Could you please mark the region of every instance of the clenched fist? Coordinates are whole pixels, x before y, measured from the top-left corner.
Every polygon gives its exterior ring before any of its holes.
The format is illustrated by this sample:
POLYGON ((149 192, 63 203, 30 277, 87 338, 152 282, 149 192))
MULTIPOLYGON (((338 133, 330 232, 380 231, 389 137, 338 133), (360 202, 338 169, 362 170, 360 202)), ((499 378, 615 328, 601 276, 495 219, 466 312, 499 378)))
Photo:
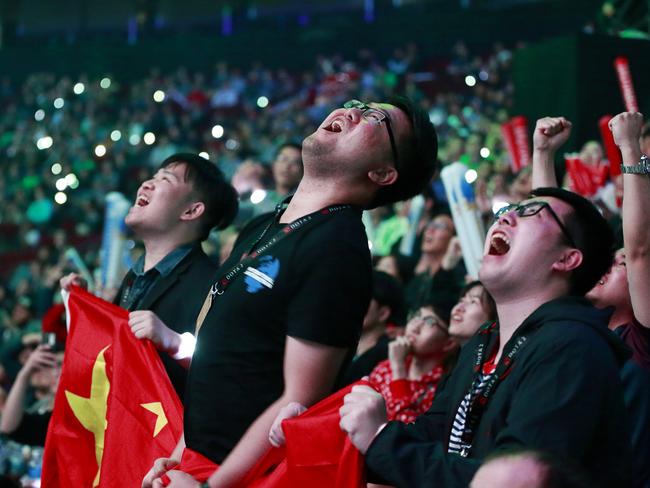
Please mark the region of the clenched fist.
POLYGON ((563 117, 545 117, 538 120, 536 124, 533 136, 533 147, 535 151, 544 151, 555 152, 567 141, 570 135, 572 126, 571 122, 563 117))

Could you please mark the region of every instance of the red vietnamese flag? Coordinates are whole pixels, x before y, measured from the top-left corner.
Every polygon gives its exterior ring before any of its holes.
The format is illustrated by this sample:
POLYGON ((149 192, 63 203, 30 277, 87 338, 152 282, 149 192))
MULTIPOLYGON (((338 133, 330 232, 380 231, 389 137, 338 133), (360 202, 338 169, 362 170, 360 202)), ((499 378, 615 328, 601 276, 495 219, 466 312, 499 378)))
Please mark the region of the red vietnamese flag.
POLYGON ((157 457, 169 456, 182 432, 182 406, 170 383, 159 357, 152 343, 136 339, 128 327, 128 312, 75 287, 67 301, 69 328, 62 373, 49 426, 44 454, 42 484, 48 488, 140 486, 142 479, 157 457))

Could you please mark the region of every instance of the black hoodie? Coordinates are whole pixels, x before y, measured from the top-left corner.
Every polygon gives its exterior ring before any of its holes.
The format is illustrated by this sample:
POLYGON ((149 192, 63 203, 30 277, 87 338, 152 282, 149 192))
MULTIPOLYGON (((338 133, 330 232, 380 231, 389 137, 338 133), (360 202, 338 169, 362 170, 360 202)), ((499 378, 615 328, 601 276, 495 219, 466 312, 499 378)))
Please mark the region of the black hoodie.
MULTIPOLYGON (((594 309, 584 298, 564 297, 543 304, 523 322, 510 340, 514 341, 524 333, 529 339, 516 357, 510 372, 497 387, 489 401, 477 427, 470 455, 465 458, 447 452, 450 429, 459 406, 472 382, 479 338, 475 336, 462 350, 457 366, 450 377, 439 387, 431 409, 411 425, 391 421, 374 440, 366 454, 366 463, 370 473, 393 485, 406 488, 429 487, 467 487, 485 457, 501 449, 531 449, 549 452, 560 459, 567 459, 581 467, 594 481, 594 486, 628 486, 630 452, 619 369, 631 353, 617 336, 606 328, 610 312, 594 309)), ((498 334, 493 334, 488 351, 498 339, 498 334)))

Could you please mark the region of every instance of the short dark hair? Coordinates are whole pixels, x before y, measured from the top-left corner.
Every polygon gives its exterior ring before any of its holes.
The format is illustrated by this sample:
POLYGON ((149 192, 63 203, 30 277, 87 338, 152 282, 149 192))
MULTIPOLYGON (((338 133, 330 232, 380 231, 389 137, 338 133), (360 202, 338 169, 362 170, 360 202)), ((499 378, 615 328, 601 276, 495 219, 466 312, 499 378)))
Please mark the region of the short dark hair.
POLYGON ((397 140, 399 160, 398 180, 391 185, 381 187, 377 192, 367 208, 374 208, 410 198, 422 192, 431 179, 440 170, 440 164, 437 157, 438 147, 438 141, 436 131, 430 120, 427 112, 413 103, 410 99, 402 96, 394 96, 385 102, 396 107, 406 115, 410 122, 411 129, 410 134, 405 140, 397 140))
POLYGON ((399 326, 404 326, 406 319, 406 307, 403 288, 399 282, 393 276, 381 271, 373 270, 373 283, 372 298, 377 301, 379 305, 389 307, 391 312, 386 322, 399 326))
POLYGON ((600 278, 605 274, 612 264, 614 253, 614 234, 606 220, 595 206, 587 199, 573 192, 558 188, 535 188, 531 193, 531 197, 552 197, 563 201, 572 207, 573 211, 568 217, 565 224, 583 257, 581 265, 573 271, 570 281, 570 294, 582 296, 592 289, 600 278))
POLYGON ((232 222, 238 211, 238 195, 235 189, 227 182, 223 173, 214 163, 198 155, 191 153, 176 153, 165 159, 161 164, 159 169, 178 164, 185 164, 185 181, 191 184, 193 191, 198 199, 205 204, 205 211, 201 219, 201 227, 200 240, 205 240, 213 228, 224 229, 232 222))

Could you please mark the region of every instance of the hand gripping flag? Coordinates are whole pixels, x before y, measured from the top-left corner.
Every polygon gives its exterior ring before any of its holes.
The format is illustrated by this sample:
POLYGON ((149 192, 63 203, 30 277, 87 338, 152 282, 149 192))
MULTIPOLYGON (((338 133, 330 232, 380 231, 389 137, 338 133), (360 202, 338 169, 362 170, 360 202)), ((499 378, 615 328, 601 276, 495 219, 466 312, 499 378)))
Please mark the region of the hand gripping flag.
POLYGON ((170 383, 153 343, 136 339, 128 327, 128 312, 75 287, 67 298, 68 323, 69 329, 62 371, 46 441, 43 465, 42 486, 50 488, 138 487, 156 458, 167 456, 172 452, 182 432, 182 406, 170 383))
MULTIPOLYGON (((282 426, 285 434, 286 444, 280 448, 272 448, 252 467, 238 486, 242 488, 366 488, 364 462, 364 458, 339 426, 340 417, 339 410, 347 393, 357 384, 369 384, 363 380, 342 389, 319 402, 297 417, 284 420, 282 426)), ((198 481, 205 481, 219 466, 187 447, 183 453, 181 462, 175 469, 191 475, 198 481)), ((168 486, 171 480, 164 474, 162 480, 164 486, 168 486)))

